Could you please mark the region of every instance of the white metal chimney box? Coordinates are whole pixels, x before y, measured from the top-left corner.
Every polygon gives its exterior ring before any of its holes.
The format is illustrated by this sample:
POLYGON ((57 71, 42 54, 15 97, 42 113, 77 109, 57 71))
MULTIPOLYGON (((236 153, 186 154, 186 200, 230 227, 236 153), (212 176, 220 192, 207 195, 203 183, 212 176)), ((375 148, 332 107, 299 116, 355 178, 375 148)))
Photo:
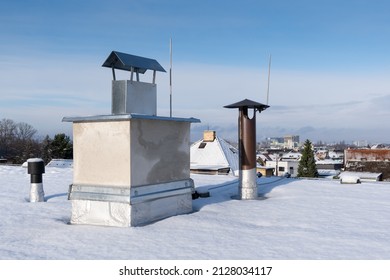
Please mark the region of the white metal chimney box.
POLYGON ((112 114, 116 114, 137 113, 151 115, 157 115, 157 91, 155 81, 156 75, 156 71, 166 72, 164 69, 156 60, 132 55, 114 51, 113 50, 102 66, 111 68, 113 73, 112 90, 112 114), (130 71, 130 80, 116 80, 115 69, 130 71), (143 74, 148 70, 153 70, 153 79, 151 83, 140 82, 139 74, 143 74), (134 73, 136 76, 136 81, 134 81, 134 73))
POLYGON ((113 77, 112 96, 112 114, 83 117, 63 117, 64 122, 73 122, 74 168, 73 182, 69 189, 68 196, 72 203, 71 223, 125 227, 144 225, 170 216, 192 212, 192 195, 194 187, 190 174, 190 124, 200 120, 193 118, 178 118, 156 116, 156 87, 155 83, 156 71, 166 72, 157 61, 113 51, 102 66, 112 68, 113 77), (114 69, 131 71, 130 80, 116 82, 114 69), (143 74, 148 70, 153 70, 153 82, 149 83, 139 82, 139 73, 143 74), (132 81, 135 73, 137 81, 132 81))

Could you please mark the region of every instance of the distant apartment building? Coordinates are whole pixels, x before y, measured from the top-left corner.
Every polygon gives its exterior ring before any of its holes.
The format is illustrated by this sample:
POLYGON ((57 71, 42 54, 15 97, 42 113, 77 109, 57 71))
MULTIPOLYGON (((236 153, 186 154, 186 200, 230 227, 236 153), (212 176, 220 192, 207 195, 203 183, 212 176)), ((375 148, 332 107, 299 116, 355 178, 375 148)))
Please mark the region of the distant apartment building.
POLYGON ((282 137, 270 137, 268 138, 267 139, 268 145, 273 149, 279 149, 283 148, 284 142, 284 138, 282 137))
POLYGON ((368 141, 366 140, 356 140, 358 141, 353 141, 353 144, 358 147, 367 147, 368 145, 368 141))
POLYGON ((291 149, 297 148, 299 145, 299 136, 297 135, 286 135, 288 136, 284 136, 284 148, 291 149))
POLYGON ((299 136, 297 135, 287 135, 283 137, 273 137, 267 138, 269 144, 271 148, 278 149, 294 149, 298 147, 299 147, 299 136))

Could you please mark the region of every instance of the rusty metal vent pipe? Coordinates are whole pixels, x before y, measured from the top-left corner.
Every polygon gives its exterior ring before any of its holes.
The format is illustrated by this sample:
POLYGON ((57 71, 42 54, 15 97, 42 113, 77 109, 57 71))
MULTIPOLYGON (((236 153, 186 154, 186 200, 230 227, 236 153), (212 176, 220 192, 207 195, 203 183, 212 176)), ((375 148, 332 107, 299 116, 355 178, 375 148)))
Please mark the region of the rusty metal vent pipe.
POLYGON ((246 99, 230 105, 224 106, 224 108, 238 108, 239 110, 238 124, 239 130, 239 176, 240 180, 239 185, 239 190, 238 199, 244 200, 257 199, 258 195, 257 193, 256 172, 256 111, 260 112, 268 108, 269 106, 246 99), (248 113, 248 109, 253 109, 253 116, 251 119, 248 113))

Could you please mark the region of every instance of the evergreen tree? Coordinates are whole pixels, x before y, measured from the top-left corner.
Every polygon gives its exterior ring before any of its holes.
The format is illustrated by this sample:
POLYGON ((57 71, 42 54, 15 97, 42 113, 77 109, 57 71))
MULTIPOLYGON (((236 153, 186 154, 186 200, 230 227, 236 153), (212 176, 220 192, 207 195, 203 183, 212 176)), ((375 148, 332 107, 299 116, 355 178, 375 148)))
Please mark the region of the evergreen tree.
POLYGON ((73 145, 71 142, 70 137, 65 135, 64 133, 60 133, 55 135, 53 140, 49 142, 49 152, 51 159, 55 158, 66 159, 72 159, 73 157, 73 145))
POLYGON ((53 140, 48 136, 50 135, 46 135, 46 137, 42 140, 41 145, 41 157, 44 161, 46 164, 50 162, 52 158, 51 153, 50 145, 53 140))
POLYGON ((307 139, 304 144, 304 148, 302 152, 302 156, 299 162, 298 171, 298 177, 318 177, 318 172, 316 166, 314 154, 314 152, 312 148, 312 143, 307 139))

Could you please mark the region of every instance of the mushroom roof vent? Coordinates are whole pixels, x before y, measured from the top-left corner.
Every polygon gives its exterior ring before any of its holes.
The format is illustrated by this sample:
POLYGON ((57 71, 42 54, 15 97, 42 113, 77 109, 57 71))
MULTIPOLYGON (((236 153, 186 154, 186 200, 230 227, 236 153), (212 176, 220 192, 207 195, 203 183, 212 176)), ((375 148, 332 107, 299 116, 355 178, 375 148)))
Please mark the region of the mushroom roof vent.
POLYGON ((268 108, 269 106, 264 104, 253 101, 248 99, 245 99, 236 103, 224 106, 224 108, 239 108, 239 109, 243 108, 247 108, 256 109, 260 112, 268 108))

